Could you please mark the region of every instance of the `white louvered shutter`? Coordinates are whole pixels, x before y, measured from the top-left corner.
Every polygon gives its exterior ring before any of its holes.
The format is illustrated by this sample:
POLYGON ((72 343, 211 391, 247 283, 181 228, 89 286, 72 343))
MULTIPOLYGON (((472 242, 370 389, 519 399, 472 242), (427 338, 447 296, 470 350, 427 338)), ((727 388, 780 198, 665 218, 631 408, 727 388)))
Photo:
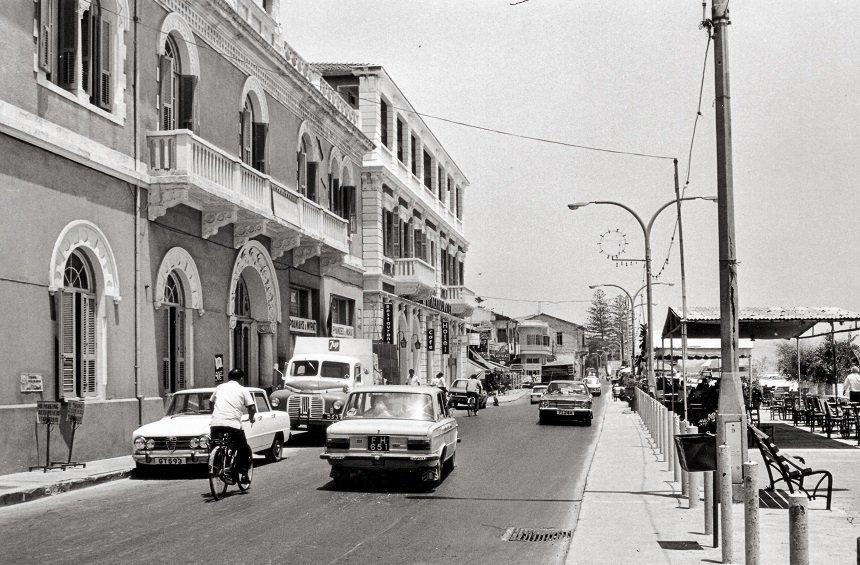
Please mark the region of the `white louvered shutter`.
POLYGON ((252 164, 252 149, 251 145, 252 141, 251 112, 248 110, 243 110, 240 115, 241 139, 241 153, 243 162, 247 164, 252 164))
POLYGON ((98 105, 104 109, 110 111, 112 102, 111 89, 111 59, 112 51, 111 47, 113 38, 111 31, 111 23, 105 19, 102 19, 99 34, 99 61, 98 78, 99 82, 98 97, 98 105))
POLYGON ((85 294, 81 294, 81 318, 80 329, 82 333, 81 346, 81 396, 91 396, 96 395, 96 336, 95 297, 85 294))
POLYGON ((174 79, 174 61, 172 57, 161 55, 159 65, 161 115, 160 126, 162 130, 170 130, 174 129, 174 79))
POLYGON ((92 52, 91 47, 93 40, 98 38, 93 36, 97 32, 92 24, 93 20, 90 16, 90 12, 86 11, 84 16, 80 21, 81 47, 81 76, 82 88, 86 93, 91 95, 93 91, 91 88, 91 80, 92 52))
POLYGON ((186 314, 183 308, 177 308, 176 319, 176 345, 175 350, 176 390, 181 390, 186 388, 186 314))
POLYGON ((39 51, 39 65, 46 73, 50 74, 52 70, 54 55, 54 37, 55 7, 54 0, 40 0, 39 41, 38 45, 39 51))
POLYGON ((58 398, 63 399, 76 399, 75 382, 76 350, 75 346, 77 325, 75 318, 74 293, 59 291, 60 306, 59 311, 59 351, 60 355, 59 362, 58 398))

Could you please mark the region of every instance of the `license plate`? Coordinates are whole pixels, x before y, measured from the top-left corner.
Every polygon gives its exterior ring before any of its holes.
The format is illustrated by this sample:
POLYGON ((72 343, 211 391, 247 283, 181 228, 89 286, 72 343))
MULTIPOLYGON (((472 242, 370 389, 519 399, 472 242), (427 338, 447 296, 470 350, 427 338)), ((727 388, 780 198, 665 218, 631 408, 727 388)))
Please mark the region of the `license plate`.
POLYGON ((389 451, 389 436, 369 436, 368 441, 368 449, 371 451, 381 452, 385 452, 389 451))
POLYGON ((557 411, 559 415, 575 415, 576 411, 575 410, 565 409, 561 409, 557 411))
POLYGON ((156 464, 165 465, 172 465, 185 464, 185 458, 170 457, 172 458, 155 458, 154 461, 156 464))

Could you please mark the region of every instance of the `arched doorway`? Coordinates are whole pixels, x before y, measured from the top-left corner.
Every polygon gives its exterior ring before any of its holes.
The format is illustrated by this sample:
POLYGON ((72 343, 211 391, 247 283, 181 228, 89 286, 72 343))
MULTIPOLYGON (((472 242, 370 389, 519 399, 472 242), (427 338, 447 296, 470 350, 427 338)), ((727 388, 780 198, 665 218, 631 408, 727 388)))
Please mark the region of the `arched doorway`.
POLYGON ((234 306, 235 325, 232 330, 233 338, 233 360, 232 367, 243 370, 247 376, 251 374, 251 330, 254 324, 254 320, 251 316, 250 301, 244 278, 240 276, 236 286, 234 306))

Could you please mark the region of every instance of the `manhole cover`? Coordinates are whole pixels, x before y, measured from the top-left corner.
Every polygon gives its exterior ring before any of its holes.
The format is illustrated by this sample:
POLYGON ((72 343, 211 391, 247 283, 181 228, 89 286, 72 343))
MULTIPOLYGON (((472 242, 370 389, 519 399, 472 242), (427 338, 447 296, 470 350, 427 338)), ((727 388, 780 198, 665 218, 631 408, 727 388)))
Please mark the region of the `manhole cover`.
POLYGON ((658 540, 658 543, 662 549, 667 550, 701 550, 703 549, 698 541, 674 541, 658 540))
POLYGON ((572 537, 572 530, 563 530, 555 528, 519 528, 511 527, 506 530, 502 537, 503 541, 541 542, 551 542, 566 538, 572 537))

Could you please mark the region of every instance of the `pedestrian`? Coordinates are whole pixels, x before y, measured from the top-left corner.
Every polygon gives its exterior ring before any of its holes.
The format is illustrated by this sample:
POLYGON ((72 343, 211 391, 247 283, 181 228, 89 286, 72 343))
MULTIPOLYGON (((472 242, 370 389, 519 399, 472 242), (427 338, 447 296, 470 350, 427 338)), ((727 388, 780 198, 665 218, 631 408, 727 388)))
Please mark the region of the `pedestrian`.
POLYGON ((843 395, 851 402, 860 402, 860 367, 857 365, 851 365, 849 372, 843 384, 843 395))
POLYGON ((409 369, 408 384, 414 386, 420 386, 421 384, 419 377, 416 375, 414 369, 409 369))
POLYGON ((433 385, 437 387, 442 391, 443 395, 443 404, 447 405, 448 390, 445 382, 443 373, 439 372, 433 380, 433 385))

